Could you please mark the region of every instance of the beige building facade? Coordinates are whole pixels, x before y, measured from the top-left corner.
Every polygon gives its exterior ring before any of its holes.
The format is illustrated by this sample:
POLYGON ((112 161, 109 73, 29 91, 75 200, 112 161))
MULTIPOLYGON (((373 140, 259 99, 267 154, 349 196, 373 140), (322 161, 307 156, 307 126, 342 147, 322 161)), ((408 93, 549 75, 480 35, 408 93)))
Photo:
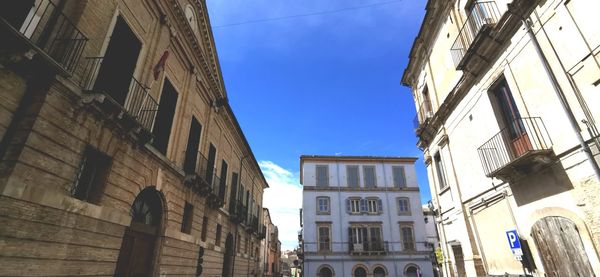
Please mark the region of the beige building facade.
POLYGON ((263 265, 262 272, 262 276, 269 277, 276 276, 280 276, 281 272, 280 262, 281 252, 281 243, 279 237, 278 227, 272 222, 269 210, 267 208, 263 208, 263 221, 265 232, 265 239, 262 240, 261 245, 261 265, 263 265))
POLYGON ((117 1, 28 0, 24 1, 6 1, 0 4, 0 213, 0 276, 256 276, 261 266, 258 261, 260 242, 264 235, 262 224, 262 194, 268 185, 228 102, 204 1, 170 0, 117 1))
POLYGON ((599 276, 600 223, 599 138, 596 120, 600 119, 600 33, 596 12, 600 7, 600 2, 591 0, 543 1, 501 0, 495 1, 429 0, 421 28, 411 50, 409 63, 402 78, 402 83, 411 88, 417 110, 415 125, 419 148, 423 150, 432 194, 432 200, 443 256, 443 272, 445 276, 516 276, 525 272, 534 276, 599 276), (506 234, 515 230, 520 238, 521 250, 512 251, 506 234))

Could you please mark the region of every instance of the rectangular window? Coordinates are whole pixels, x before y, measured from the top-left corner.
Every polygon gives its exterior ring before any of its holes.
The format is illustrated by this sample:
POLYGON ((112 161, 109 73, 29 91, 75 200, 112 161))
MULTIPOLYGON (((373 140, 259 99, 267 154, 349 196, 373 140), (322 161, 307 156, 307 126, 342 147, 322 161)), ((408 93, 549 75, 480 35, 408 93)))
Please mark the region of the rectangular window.
POLYGON ((228 171, 228 165, 225 160, 222 160, 221 171, 219 186, 218 191, 219 198, 223 201, 225 200, 226 187, 226 183, 228 171))
POLYGON ((376 213, 378 212, 377 205, 377 200, 375 199, 367 199, 368 214, 369 213, 376 213))
POLYGON ((410 209, 410 202, 409 198, 405 197, 401 197, 397 199, 398 209, 398 214, 401 215, 409 215, 411 214, 410 209))
POLYGON ((236 200, 238 196, 237 195, 238 177, 238 173, 234 172, 232 172, 232 178, 231 178, 229 203, 230 207, 230 214, 232 210, 233 211, 235 203, 236 200))
POLYGON ((181 232, 188 234, 192 233, 191 232, 193 219, 193 212, 194 206, 187 202, 185 202, 184 208, 182 221, 181 232))
POLYGON ((91 203, 98 204, 102 195, 112 161, 110 157, 91 147, 87 146, 84 152, 76 179, 71 190, 71 195, 79 200, 86 201, 91 203))
POLYGON ((240 253, 241 249, 241 237, 239 233, 236 233, 236 252, 239 253, 240 253))
POLYGON ((319 187, 325 187, 329 186, 329 170, 328 165, 316 165, 316 186, 319 187))
POLYGON ((353 224, 349 228, 349 232, 350 252, 361 252, 384 251, 385 249, 385 244, 383 240, 381 224, 365 223, 358 224, 353 224))
POLYGON ((348 198, 350 199, 346 199, 346 209, 347 213, 354 214, 358 214, 362 212, 361 205, 361 200, 363 199, 357 198, 348 198))
POLYGON ((439 152, 434 155, 434 160, 436 168, 439 185, 439 188, 442 189, 446 188, 447 184, 446 178, 445 175, 445 171, 443 163, 441 159, 440 153, 439 152))
POLYGON ((209 151, 207 159, 207 162, 205 174, 205 179, 211 186, 212 188, 213 175, 215 172, 216 152, 216 147, 211 143, 209 147, 209 151))
POLYGON ((415 247, 414 233, 413 230, 413 224, 411 223, 401 223, 400 226, 401 235, 403 250, 408 251, 417 249, 415 247))
POLYGON ((206 241, 207 232, 208 222, 208 217, 204 216, 203 219, 201 231, 201 239, 202 241, 206 241))
POLYGON ((172 127, 172 125, 176 107, 178 95, 175 89, 168 79, 165 79, 161 95, 158 109, 152 132, 154 138, 152 144, 158 151, 164 155, 166 155, 172 127))
POLYGON ((187 174, 193 174, 196 170, 197 159, 202 127, 195 117, 192 116, 191 124, 189 133, 185 155, 185 158, 183 166, 184 172, 187 174))
POLYGON ((346 165, 347 179, 347 183, 348 187, 352 187, 356 188, 360 187, 359 167, 360 166, 354 165, 348 165, 347 167, 346 165))
POLYGON ((395 188, 403 188, 407 186, 406 182, 405 171, 405 170, 403 166, 392 166, 393 183, 395 188))
POLYGON ((328 197, 317 197, 317 214, 330 214, 330 198, 328 197))
POLYGON ((375 188, 376 186, 376 175, 375 166, 363 166, 363 170, 364 180, 365 187, 370 188, 375 188))
POLYGON ((217 224, 216 231, 215 247, 216 246, 220 246, 221 243, 222 227, 220 224, 217 224))
POLYGON ((319 252, 327 252, 331 251, 330 230, 330 226, 320 225, 318 227, 318 240, 319 244, 318 249, 319 252))

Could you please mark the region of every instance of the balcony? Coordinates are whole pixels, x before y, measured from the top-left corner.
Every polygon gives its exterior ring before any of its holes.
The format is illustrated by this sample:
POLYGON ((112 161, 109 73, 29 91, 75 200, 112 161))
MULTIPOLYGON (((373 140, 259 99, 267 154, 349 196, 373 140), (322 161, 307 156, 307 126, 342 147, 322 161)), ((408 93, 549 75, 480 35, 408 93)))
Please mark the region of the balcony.
POLYGON ((84 67, 79 76, 79 84, 87 96, 84 94, 84 102, 93 102, 89 99, 97 99, 97 106, 111 118, 115 119, 119 124, 126 129, 132 129, 136 133, 143 143, 150 141, 153 138, 151 133, 158 108, 158 102, 150 94, 147 88, 136 79, 132 77, 128 88, 125 88, 126 91, 106 91, 101 83, 97 81, 98 74, 102 65, 103 57, 87 57, 84 67), (112 97, 115 95, 125 95, 124 103, 119 102, 112 97))
POLYGON ((388 251, 388 241, 381 241, 375 240, 368 242, 369 241, 359 243, 349 242, 349 255, 385 255, 388 251))
POLYGON ((50 64, 58 67, 68 74, 72 74, 77 65, 88 40, 85 36, 66 15, 62 13, 62 6, 57 6, 51 1, 41 1, 36 4, 27 13, 23 14, 23 10, 19 10, 18 6, 23 4, 7 3, 1 4, 0 23, 8 32, 19 38, 18 40, 3 41, 3 47, 9 48, 14 47, 21 52, 29 52, 24 55, 32 55, 29 57, 34 57, 31 52, 23 51, 21 42, 25 42, 25 47, 29 47, 50 64))
POLYGON ((252 216, 251 224, 250 224, 252 232, 256 234, 258 234, 259 230, 259 226, 258 217, 256 216, 252 216))
POLYGON ((433 118, 433 108, 432 104, 430 100, 425 100, 420 104, 418 108, 417 113, 413 121, 415 132, 419 133, 422 128, 421 127, 428 122, 428 121, 432 116, 433 118))
POLYGON ((537 117, 519 118, 514 120, 506 127, 478 148, 478 153, 481 160, 484 171, 487 177, 494 177, 509 182, 516 179, 523 175, 537 170, 542 166, 549 164, 557 159, 552 148, 552 142, 547 132, 544 124, 541 118, 537 117))
POLYGON ((259 226, 258 239, 262 240, 262 239, 266 238, 266 226, 265 226, 261 224, 259 226))
POLYGON ((461 70, 465 69, 470 60, 477 52, 478 48, 491 41, 493 41, 489 35, 501 16, 497 7, 495 1, 476 1, 465 23, 461 28, 457 37, 451 48, 451 54, 457 70, 461 70))
POLYGON ((187 186, 192 188, 192 190, 202 196, 206 197, 208 203, 211 208, 216 209, 222 207, 224 204, 224 200, 219 196, 220 190, 220 178, 216 172, 216 168, 209 168, 208 160, 202 153, 198 153, 198 158, 196 167, 196 171, 192 173, 188 173, 184 181, 187 186))
POLYGON ((237 223, 241 223, 246 221, 247 211, 247 207, 243 204, 241 200, 234 200, 236 201, 232 201, 229 205, 229 210, 230 218, 233 222, 237 223))

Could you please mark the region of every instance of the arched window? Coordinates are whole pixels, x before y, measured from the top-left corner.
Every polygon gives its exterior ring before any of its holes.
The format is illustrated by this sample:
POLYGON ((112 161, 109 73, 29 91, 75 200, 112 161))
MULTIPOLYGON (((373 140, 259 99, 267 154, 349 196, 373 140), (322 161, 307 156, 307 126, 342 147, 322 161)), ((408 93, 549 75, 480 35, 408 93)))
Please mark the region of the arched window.
POLYGON ((333 276, 333 272, 332 271, 329 267, 325 266, 323 266, 318 272, 318 277, 331 277, 333 276))
POLYGON ((373 272, 373 276, 376 277, 384 277, 386 276, 386 272, 383 268, 378 266, 378 267, 375 268, 373 272))
POLYGON ((366 277, 367 275, 367 271, 362 267, 357 267, 354 271, 353 276, 356 277, 366 277))
POLYGON ((158 226, 160 222, 162 213, 161 206, 161 200, 158 194, 155 189, 151 188, 147 188, 142 191, 136 198, 133 203, 130 210, 130 214, 132 218, 132 222, 141 223, 147 225, 154 226, 158 226))
POLYGON ((419 269, 416 267, 417 266, 411 265, 407 267, 405 271, 405 276, 408 277, 417 277, 419 276, 418 271, 419 273, 419 269))

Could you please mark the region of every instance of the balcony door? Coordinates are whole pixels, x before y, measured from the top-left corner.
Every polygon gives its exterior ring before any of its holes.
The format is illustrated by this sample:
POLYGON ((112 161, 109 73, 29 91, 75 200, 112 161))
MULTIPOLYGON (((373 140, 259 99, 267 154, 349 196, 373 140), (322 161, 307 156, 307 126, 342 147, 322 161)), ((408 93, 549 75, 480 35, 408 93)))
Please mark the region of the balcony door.
POLYGON ((5 1, 0 7, 0 16, 5 19, 8 23, 18 30, 23 30, 24 24, 26 20, 35 10, 36 2, 40 2, 33 0, 21 0, 17 1, 5 1))
POLYGON ((518 157, 532 149, 532 146, 519 112, 509 87, 505 79, 501 78, 493 88, 492 91, 497 103, 497 117, 500 126, 504 126, 508 131, 503 133, 506 135, 505 139, 509 142, 509 146, 514 157, 518 157))
POLYGON ((362 252, 367 250, 366 247, 366 242, 368 242, 368 229, 365 227, 350 227, 349 230, 350 235, 351 249, 355 252, 362 252))
POLYGON ((94 91, 103 91, 119 104, 124 106, 129 90, 138 58, 141 48, 141 43, 134 34, 123 18, 119 16, 116 21, 106 52, 102 61, 94 87, 94 91))

